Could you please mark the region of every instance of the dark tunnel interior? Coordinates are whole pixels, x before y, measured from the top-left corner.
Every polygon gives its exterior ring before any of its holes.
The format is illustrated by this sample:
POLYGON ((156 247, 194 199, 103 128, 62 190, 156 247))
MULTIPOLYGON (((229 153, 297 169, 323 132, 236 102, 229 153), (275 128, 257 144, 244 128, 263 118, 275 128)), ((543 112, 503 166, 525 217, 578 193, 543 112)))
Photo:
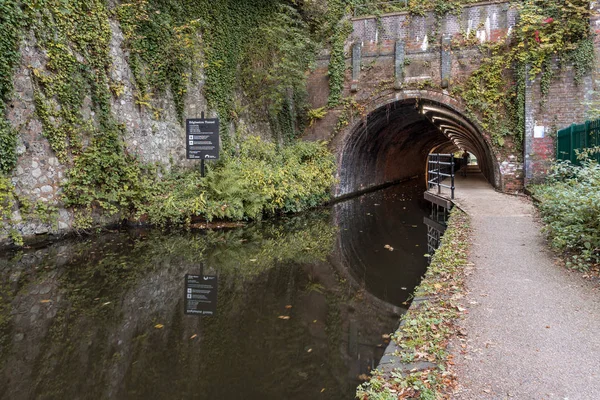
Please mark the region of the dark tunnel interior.
POLYGON ((426 171, 427 157, 431 152, 448 153, 466 150, 476 156, 482 173, 490 183, 495 184, 495 172, 493 155, 477 128, 458 112, 440 103, 413 98, 394 102, 381 107, 372 112, 352 129, 341 153, 340 178, 337 196, 349 195, 390 183, 414 177, 424 178, 426 171))

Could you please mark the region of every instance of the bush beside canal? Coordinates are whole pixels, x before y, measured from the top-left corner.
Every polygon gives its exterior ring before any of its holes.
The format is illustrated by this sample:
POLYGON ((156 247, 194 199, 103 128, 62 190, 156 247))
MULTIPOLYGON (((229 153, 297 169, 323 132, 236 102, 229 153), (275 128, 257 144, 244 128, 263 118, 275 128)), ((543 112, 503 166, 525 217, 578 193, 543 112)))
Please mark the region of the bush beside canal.
POLYGON ((576 166, 568 162, 559 162, 554 165, 546 183, 532 188, 545 224, 545 230, 549 236, 551 246, 565 256, 567 266, 583 271, 597 270, 600 259, 600 165, 593 161, 584 161, 581 166, 576 166))
POLYGON ((241 220, 256 219, 277 213, 296 212, 319 205, 328 199, 331 186, 334 182, 335 163, 332 155, 324 143, 308 142, 298 142, 279 148, 274 143, 251 136, 242 141, 237 155, 226 154, 217 164, 207 166, 207 175, 203 178, 198 170, 181 169, 162 174, 158 167, 142 166, 133 159, 127 163, 129 173, 120 175, 111 173, 110 165, 101 166, 104 155, 87 159, 75 165, 72 173, 79 175, 76 179, 70 179, 65 188, 66 205, 78 210, 80 229, 92 226, 92 216, 100 211, 104 214, 119 214, 124 218, 137 220, 141 218, 152 224, 163 226, 169 224, 189 224, 194 216, 210 222, 214 219, 241 220))
POLYGON ((432 262, 414 295, 415 298, 425 298, 426 300, 413 305, 402 318, 400 327, 393 336, 400 350, 398 356, 402 363, 410 364, 423 361, 432 363, 433 367, 405 374, 397 370, 387 374, 375 370, 369 381, 361 385, 357 391, 357 398, 364 400, 384 400, 416 398, 421 399, 432 399, 447 398, 455 385, 455 378, 450 369, 452 362, 448 347, 450 339, 458 334, 457 320, 462 310, 458 302, 463 294, 464 273, 463 268, 467 262, 468 241, 470 229, 468 216, 457 208, 451 214, 447 229, 444 235, 442 244, 433 256, 432 262))

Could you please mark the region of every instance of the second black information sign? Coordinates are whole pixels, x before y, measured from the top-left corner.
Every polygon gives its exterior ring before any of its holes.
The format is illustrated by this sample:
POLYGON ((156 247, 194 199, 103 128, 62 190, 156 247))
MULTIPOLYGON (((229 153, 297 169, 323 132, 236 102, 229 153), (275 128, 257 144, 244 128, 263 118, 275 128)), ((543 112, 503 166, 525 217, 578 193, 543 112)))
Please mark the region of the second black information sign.
POLYGON ((217 276, 209 276, 186 274, 185 277, 185 314, 198 315, 215 315, 217 308, 217 301, 218 281, 217 276))
POLYGON ((215 160, 219 158, 219 120, 215 118, 211 119, 199 118, 186 120, 186 153, 187 159, 215 160))

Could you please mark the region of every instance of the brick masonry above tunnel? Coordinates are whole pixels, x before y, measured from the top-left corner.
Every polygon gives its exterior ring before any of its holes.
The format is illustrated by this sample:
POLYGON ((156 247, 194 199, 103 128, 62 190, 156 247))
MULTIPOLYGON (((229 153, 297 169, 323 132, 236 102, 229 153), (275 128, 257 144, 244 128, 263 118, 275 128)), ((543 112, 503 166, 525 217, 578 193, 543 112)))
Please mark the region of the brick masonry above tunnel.
MULTIPOLYGON (((465 79, 480 66, 480 52, 475 48, 460 44, 460 38, 466 31, 484 41, 504 40, 517 22, 518 11, 506 1, 478 3, 465 7, 460 15, 449 15, 440 19, 438 25, 432 13, 422 17, 411 17, 406 13, 398 13, 376 17, 357 18, 352 20, 353 30, 346 43, 347 69, 343 96, 354 100, 363 110, 359 116, 350 115, 340 107, 329 112, 327 116, 308 129, 305 138, 330 140, 340 160, 349 131, 372 111, 395 98, 408 98, 411 92, 417 90, 426 91, 431 98, 460 112, 464 109, 460 99, 449 95, 454 85, 465 79), (352 75, 352 58, 350 49, 357 43, 361 46, 360 73, 352 75), (442 37, 453 37, 449 60, 443 57, 442 37), (402 41, 402 67, 401 82, 398 81, 398 41, 402 41), (349 125, 340 127, 339 119, 346 120, 349 125)), ((580 85, 574 82, 572 69, 568 68, 556 73, 547 100, 542 103, 539 79, 532 81, 527 90, 525 138, 523 146, 508 140, 501 154, 493 153, 495 176, 489 180, 499 189, 506 192, 522 192, 525 183, 535 182, 544 176, 554 156, 553 132, 574 122, 582 122, 585 118, 586 107, 583 103, 593 86, 593 76, 585 77, 580 85), (535 126, 544 127, 544 138, 534 136, 535 126)), ((328 89, 327 69, 328 65, 328 53, 318 60, 318 67, 309 78, 309 98, 313 106, 320 107, 327 103, 328 89)), ((597 11, 591 21, 592 29, 600 29, 600 18, 597 11)), ((489 143, 490 139, 483 129, 480 134, 489 143)), ((600 48, 600 39, 596 38, 596 51, 600 48)), ((595 10, 600 6, 594 3, 595 10)))

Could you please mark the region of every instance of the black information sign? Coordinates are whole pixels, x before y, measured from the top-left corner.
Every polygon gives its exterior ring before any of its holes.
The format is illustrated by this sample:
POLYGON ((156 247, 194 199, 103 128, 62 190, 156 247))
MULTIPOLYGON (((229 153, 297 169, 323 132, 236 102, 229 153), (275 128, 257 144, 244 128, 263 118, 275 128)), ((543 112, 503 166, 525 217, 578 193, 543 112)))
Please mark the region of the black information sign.
POLYGON ((219 119, 212 119, 199 118, 195 119, 186 119, 186 150, 187 159, 213 160, 219 158, 219 119))
POLYGON ((196 315, 215 315, 217 306, 217 295, 218 281, 217 276, 207 276, 187 274, 185 276, 185 314, 196 315))

